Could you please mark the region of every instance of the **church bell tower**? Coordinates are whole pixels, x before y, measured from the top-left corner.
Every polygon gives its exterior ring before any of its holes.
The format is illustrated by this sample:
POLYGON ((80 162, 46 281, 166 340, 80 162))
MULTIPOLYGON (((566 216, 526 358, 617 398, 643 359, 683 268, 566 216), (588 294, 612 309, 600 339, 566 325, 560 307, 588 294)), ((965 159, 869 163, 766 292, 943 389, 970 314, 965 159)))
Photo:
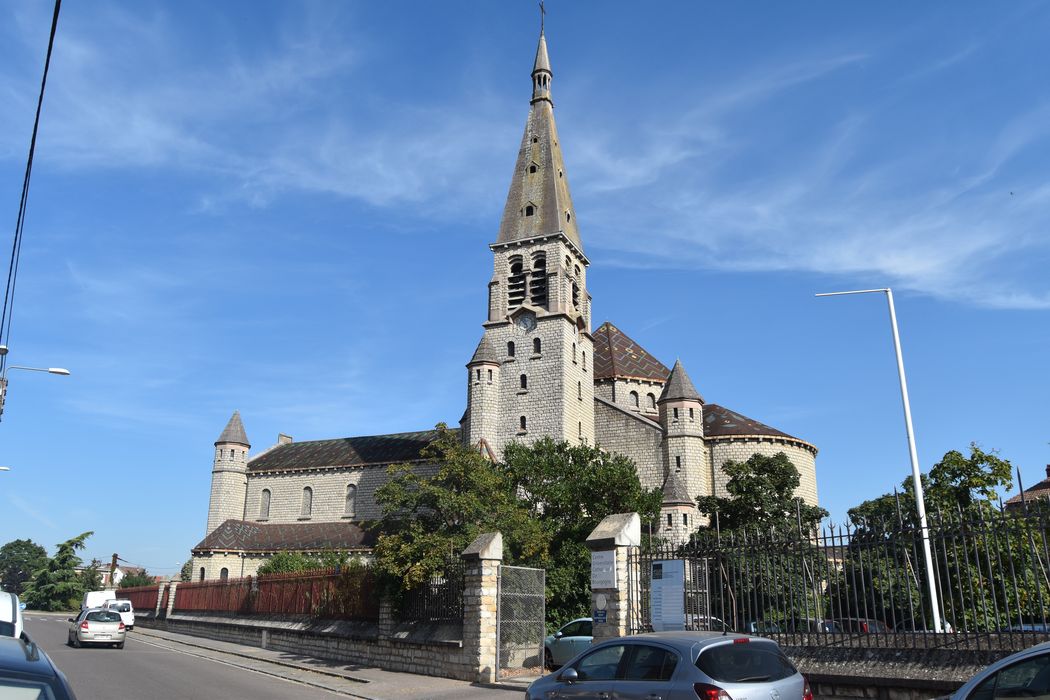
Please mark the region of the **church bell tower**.
POLYGON ((530 107, 496 242, 490 245, 494 258, 494 272, 488 288, 488 313, 482 342, 468 369, 468 411, 464 421, 465 439, 474 446, 483 440, 498 458, 509 441, 532 442, 544 437, 573 442, 594 443, 593 352, 591 333, 591 300, 587 290, 586 274, 589 263, 584 253, 553 113, 551 69, 545 36, 541 30, 533 68, 530 107), (491 376, 497 385, 486 391, 472 383, 489 381, 489 364, 497 366, 491 376))

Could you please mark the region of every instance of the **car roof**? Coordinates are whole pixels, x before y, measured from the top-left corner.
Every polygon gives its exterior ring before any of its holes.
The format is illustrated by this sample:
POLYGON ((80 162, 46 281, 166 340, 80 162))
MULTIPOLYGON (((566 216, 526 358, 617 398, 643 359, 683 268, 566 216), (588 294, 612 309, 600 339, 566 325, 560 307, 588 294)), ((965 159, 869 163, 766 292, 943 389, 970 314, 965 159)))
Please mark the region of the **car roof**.
POLYGON ((618 638, 622 641, 657 641, 666 643, 708 646, 723 640, 743 638, 758 641, 774 643, 766 638, 731 632, 711 631, 693 631, 684 630, 680 631, 666 631, 647 633, 618 638))
POLYGON ((56 674, 49 658, 44 651, 35 644, 21 639, 0 637, 0 668, 7 672, 11 672, 40 677, 54 677, 56 674))

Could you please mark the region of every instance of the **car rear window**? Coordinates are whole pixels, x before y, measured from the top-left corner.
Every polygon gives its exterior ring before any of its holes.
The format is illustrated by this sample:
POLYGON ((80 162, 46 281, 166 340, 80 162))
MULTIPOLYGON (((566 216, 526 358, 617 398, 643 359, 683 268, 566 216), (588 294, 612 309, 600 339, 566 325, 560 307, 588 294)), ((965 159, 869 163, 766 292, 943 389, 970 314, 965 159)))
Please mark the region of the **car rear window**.
POLYGON ((115 610, 118 612, 131 612, 131 605, 128 603, 111 604, 109 608, 115 610))
POLYGON ((45 684, 0 676, 0 697, 12 700, 54 700, 54 695, 45 684))
POLYGON ((89 612, 86 616, 86 620, 98 622, 120 622, 121 620, 119 613, 108 611, 96 611, 94 612, 89 612))
POLYGON ((14 624, 10 622, 0 621, 0 635, 5 636, 14 637, 14 624))
POLYGON ((795 674, 796 670, 776 646, 766 643, 739 643, 719 644, 701 652, 696 662, 697 668, 714 680, 731 683, 762 682, 779 680, 795 674))

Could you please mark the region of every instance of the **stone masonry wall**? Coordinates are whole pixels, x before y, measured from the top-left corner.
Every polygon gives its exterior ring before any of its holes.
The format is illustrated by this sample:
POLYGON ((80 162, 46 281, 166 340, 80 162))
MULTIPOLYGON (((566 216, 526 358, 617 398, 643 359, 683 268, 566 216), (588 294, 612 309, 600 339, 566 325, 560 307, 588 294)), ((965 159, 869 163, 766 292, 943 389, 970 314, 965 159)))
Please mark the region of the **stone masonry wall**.
POLYGON ((818 506, 815 459, 814 451, 800 442, 764 437, 737 437, 733 438, 715 438, 708 441, 711 458, 710 466, 714 482, 714 496, 729 497, 725 487, 728 479, 720 467, 728 460, 745 461, 755 453, 772 456, 778 452, 784 452, 800 472, 800 484, 795 494, 809 504, 818 506))
POLYGON ((598 446, 610 452, 621 454, 633 460, 636 466, 642 487, 648 489, 662 487, 665 474, 662 443, 663 437, 660 428, 600 399, 594 399, 595 419, 595 431, 598 446))

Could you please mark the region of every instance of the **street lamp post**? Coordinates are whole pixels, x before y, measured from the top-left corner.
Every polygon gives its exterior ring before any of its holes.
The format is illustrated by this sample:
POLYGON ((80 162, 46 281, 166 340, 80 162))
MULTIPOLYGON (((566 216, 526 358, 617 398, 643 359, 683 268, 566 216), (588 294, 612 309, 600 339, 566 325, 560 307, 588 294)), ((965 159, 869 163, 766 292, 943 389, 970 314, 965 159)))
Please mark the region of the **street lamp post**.
POLYGON ((938 633, 942 632, 941 613, 934 577, 934 568, 924 498, 913 427, 906 379, 892 292, 891 288, 884 288, 815 294, 819 297, 872 293, 885 293, 887 299, 898 372, 911 463, 917 510, 923 542, 923 547, 934 631, 938 633))
MULTIPOLYGON (((0 373, 0 419, 2 419, 8 382, 6 373, 10 370, 19 370, 41 372, 63 376, 70 376, 70 370, 59 367, 42 368, 23 366, 12 366, 4 365, 2 373, 0 373)), ((5 345, 0 345, 0 359, 7 355, 9 348, 5 345)))

